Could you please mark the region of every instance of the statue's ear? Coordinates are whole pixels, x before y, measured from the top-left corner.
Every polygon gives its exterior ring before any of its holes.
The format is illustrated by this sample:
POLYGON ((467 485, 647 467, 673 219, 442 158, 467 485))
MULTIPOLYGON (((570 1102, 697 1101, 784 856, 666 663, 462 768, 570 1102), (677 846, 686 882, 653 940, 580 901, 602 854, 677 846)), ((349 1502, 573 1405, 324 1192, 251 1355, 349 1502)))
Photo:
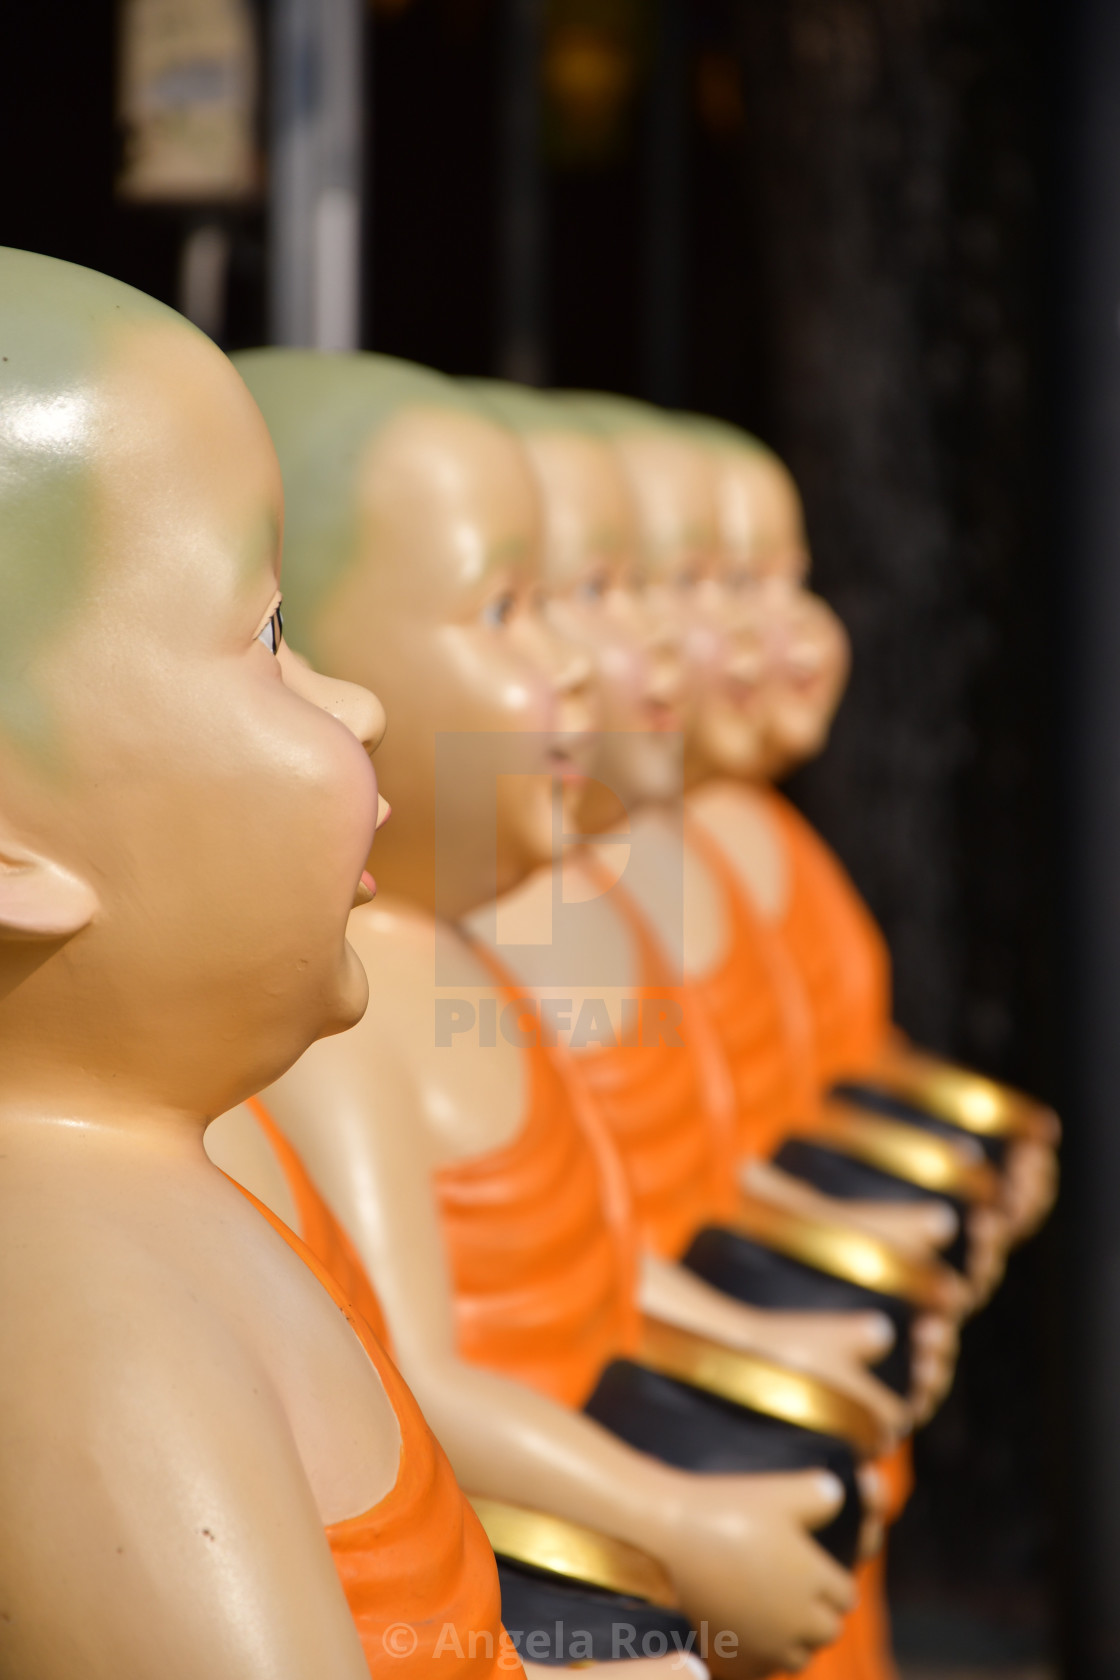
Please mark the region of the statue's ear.
POLYGON ((36 941, 66 938, 82 929, 91 921, 98 907, 97 897, 91 886, 66 868, 0 835, 0 940, 36 941))

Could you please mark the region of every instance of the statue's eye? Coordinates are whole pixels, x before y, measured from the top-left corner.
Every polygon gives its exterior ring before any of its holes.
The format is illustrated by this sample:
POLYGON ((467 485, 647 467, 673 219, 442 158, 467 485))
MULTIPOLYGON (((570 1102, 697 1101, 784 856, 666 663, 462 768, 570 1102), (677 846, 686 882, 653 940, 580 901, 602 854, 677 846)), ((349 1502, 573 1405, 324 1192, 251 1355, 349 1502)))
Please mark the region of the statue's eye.
POLYGON ((283 638, 283 622, 281 606, 278 604, 268 621, 259 634, 258 638, 273 654, 277 654, 283 638))
POLYGON ((494 597, 483 607, 481 616, 486 623, 493 627, 499 627, 507 623, 512 616, 517 604, 516 594, 512 591, 507 591, 494 597))

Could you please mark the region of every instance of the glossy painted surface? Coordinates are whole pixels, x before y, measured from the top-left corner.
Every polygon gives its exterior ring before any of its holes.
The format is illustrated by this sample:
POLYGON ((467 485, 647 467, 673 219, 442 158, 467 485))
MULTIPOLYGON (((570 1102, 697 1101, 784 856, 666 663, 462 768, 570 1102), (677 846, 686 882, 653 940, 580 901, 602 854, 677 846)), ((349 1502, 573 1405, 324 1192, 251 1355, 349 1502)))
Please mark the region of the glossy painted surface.
MULTIPOLYGON (((833 1634, 849 1585, 804 1531, 836 1507, 836 1490, 817 1477, 694 1477, 638 1455, 583 1416, 528 1386, 461 1358, 453 1284, 434 1181, 439 1172, 479 1173, 516 1143, 531 1111, 524 1053, 498 1034, 492 1045, 466 1032, 441 1048, 433 1030, 437 967, 457 997, 502 1008, 501 990, 457 930, 431 915, 436 818, 453 844, 448 902, 457 914, 495 893, 492 792, 461 754, 458 786, 437 789, 434 741, 443 732, 468 731, 491 739, 534 730, 545 751, 534 769, 553 768, 550 731, 590 720, 590 660, 561 639, 538 601, 540 513, 531 473, 514 437, 482 415, 466 416, 458 395, 443 413, 419 405, 380 416, 354 449, 357 536, 351 559, 296 637, 342 674, 374 669, 391 721, 381 760, 396 816, 378 845, 378 878, 402 896, 359 910, 351 926, 370 975, 374 1003, 358 1030, 317 1047, 268 1093, 268 1105, 351 1236, 377 1287, 400 1363, 464 1483, 490 1496, 533 1505, 649 1548, 666 1563, 689 1611, 739 1631, 742 1655, 723 1671, 746 1676, 793 1659, 833 1634)), ((548 855, 531 788, 521 787, 496 819, 511 882, 548 855)), ((289 499, 296 499, 305 463, 295 438, 280 448, 289 499)), ((314 410, 296 384, 286 412, 304 402, 309 436, 333 424, 314 410)), ((517 1253, 509 1252, 505 1271, 515 1296, 517 1253)), ((361 359, 372 378, 377 359, 361 359)))
POLYGON ((397 1420, 376 1369, 311 1275, 203 1154, 207 1118, 282 1071, 317 1035, 349 1026, 363 1011, 366 980, 344 933, 376 822, 377 790, 369 759, 384 720, 371 694, 318 677, 273 645, 282 516, 277 462, 260 415, 224 357, 177 317, 115 283, 47 259, 0 252, 0 473, 13 541, 0 546, 4 593, 23 602, 18 637, 0 636, 0 1102, 0 1421, 7 1441, 0 1502, 0 1564, 11 1608, 0 1625, 0 1667, 49 1679, 81 1672, 261 1675, 362 1677, 367 1671, 323 1529, 374 1507, 394 1485, 401 1446, 397 1420), (81 519, 60 516, 71 491, 80 498, 81 519))

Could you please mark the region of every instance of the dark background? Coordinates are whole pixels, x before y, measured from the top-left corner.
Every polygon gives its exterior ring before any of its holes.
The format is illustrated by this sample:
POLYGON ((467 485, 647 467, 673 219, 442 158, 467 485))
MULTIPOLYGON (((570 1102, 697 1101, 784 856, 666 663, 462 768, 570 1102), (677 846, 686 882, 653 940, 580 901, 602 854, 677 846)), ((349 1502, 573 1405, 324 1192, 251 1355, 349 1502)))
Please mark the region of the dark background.
MULTIPOLYGON (((530 306, 541 373, 549 382, 616 389, 718 414, 755 430, 786 456, 804 492, 818 587, 837 607, 854 640, 854 677, 826 757, 794 779, 793 793, 845 858, 891 940, 900 1024, 928 1043, 1052 1098, 1057 1095, 1058 652, 1060 523, 1055 517, 1051 369, 1056 91, 1054 18, 1028 0, 551 0, 544 39, 539 180, 540 269, 530 306)), ((918 1445, 918 1490, 892 1546, 892 1585, 902 1649, 956 1661, 1046 1656, 1057 1641, 1054 1522, 1061 1398, 1055 1377, 1056 1239, 1050 1231, 1015 1260, 1007 1284, 967 1336, 955 1393, 918 1445)), ((464 374, 490 374, 503 366, 501 121, 508 14, 499 0, 400 0, 371 11, 367 345, 464 374)), ((114 8, 107 0, 35 0, 0 19, 0 240, 99 267, 175 303, 179 247, 193 215, 222 214, 235 233, 226 346, 259 343, 265 334, 264 206, 225 212, 139 209, 114 202, 114 8)))

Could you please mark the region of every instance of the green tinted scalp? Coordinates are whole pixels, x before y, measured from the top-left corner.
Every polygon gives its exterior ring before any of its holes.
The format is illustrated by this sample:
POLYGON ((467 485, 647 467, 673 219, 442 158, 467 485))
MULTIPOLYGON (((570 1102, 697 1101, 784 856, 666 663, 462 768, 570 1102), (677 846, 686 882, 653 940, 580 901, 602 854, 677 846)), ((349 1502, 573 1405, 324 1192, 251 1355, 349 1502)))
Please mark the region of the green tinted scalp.
POLYGON ((461 381, 462 385, 480 400, 495 418, 517 434, 524 435, 553 431, 586 431, 586 427, 568 405, 559 401, 550 393, 545 393, 535 388, 503 381, 478 379, 461 381))
POLYGON ((711 445, 735 451, 741 451, 757 456, 774 457, 774 452, 757 437, 725 421, 680 410, 672 415, 673 421, 711 445))
POLYGON ((681 430, 711 445, 758 455, 772 456, 773 452, 755 436, 723 420, 684 411, 666 411, 638 400, 614 394, 577 391, 560 391, 548 394, 569 408, 576 419, 586 428, 606 437, 673 430, 681 430))
POLYGON ((40 646, 81 604, 92 509, 96 428, 94 401, 98 372, 112 356, 112 339, 129 320, 180 319, 158 302, 107 276, 48 257, 0 247, 0 729, 19 747, 47 760, 56 756, 48 707, 28 679, 29 663, 40 646))
POLYGON ((245 351, 233 360, 262 411, 277 450, 285 491, 285 529, 282 574, 286 628, 296 649, 312 653, 313 623, 320 606, 357 556, 356 484, 359 464, 371 439, 390 421, 409 409, 438 407, 477 414, 487 412, 470 391, 435 371, 397 359, 370 353, 341 354, 283 349, 245 351))
POLYGON ((612 437, 645 433, 664 433, 674 429, 671 417, 653 405, 616 394, 565 390, 551 393, 559 403, 563 404, 588 430, 604 437, 612 437))

